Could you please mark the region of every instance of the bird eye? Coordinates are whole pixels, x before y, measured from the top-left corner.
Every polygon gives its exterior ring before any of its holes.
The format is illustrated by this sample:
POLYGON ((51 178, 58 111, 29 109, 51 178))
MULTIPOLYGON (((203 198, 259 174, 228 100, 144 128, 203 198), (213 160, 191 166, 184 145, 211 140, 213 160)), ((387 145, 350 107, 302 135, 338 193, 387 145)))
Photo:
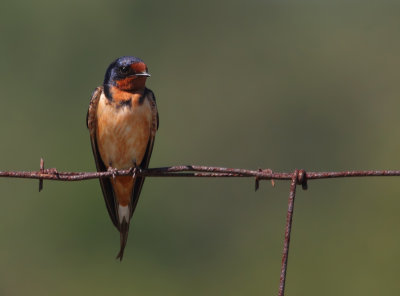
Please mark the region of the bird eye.
POLYGON ((128 66, 123 66, 119 68, 119 72, 124 75, 128 74, 130 70, 130 67, 128 66))

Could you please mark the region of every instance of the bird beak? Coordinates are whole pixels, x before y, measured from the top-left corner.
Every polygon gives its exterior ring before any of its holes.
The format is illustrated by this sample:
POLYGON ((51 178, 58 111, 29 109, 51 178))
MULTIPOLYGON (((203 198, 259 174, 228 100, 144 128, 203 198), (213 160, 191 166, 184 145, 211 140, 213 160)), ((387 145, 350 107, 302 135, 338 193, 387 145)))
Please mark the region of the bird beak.
POLYGON ((141 72, 143 73, 136 73, 135 76, 141 76, 150 77, 151 75, 150 74, 146 72, 141 72))

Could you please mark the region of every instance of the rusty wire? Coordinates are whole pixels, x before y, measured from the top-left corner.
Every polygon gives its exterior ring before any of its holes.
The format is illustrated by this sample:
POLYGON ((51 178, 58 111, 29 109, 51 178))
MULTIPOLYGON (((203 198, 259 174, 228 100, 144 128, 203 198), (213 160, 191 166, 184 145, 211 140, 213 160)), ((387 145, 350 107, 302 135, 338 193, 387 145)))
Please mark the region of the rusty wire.
MULTIPOLYGON (((142 169, 138 170, 136 173, 137 176, 149 177, 252 177, 258 180, 291 180, 294 173, 278 172, 274 172, 270 169, 260 170, 254 170, 192 165, 185 165, 183 166, 176 166, 142 169)), ((40 171, 0 171, 0 177, 37 179, 42 180, 69 181, 77 181, 110 177, 113 176, 123 176, 132 175, 133 170, 123 170, 100 172, 61 172, 54 168, 49 169, 45 169, 41 159, 40 171)), ((400 170, 375 170, 353 171, 325 172, 307 172, 300 170, 298 178, 298 183, 306 186, 305 180, 352 177, 383 176, 400 176, 400 170)))
MULTIPOLYGON (((292 222, 293 217, 294 205, 296 190, 296 186, 299 181, 299 170, 295 170, 292 176, 289 195, 288 208, 286 222, 285 234, 282 258, 281 269, 280 282, 278 295, 283 296, 285 290, 286 276, 288 259, 290 239, 292 222)), ((303 186, 304 190, 306 185, 305 185, 303 186)), ((301 173, 304 173, 303 169, 301 173)), ((306 184, 304 180, 302 181, 306 184)))
POLYGON ((350 171, 328 172, 307 172, 303 170, 296 170, 292 173, 280 172, 274 172, 270 169, 263 169, 254 170, 192 165, 176 166, 131 170, 133 169, 101 172, 59 172, 56 168, 45 169, 43 159, 40 159, 40 171, 0 171, 0 177, 11 178, 39 179, 39 191, 43 190, 43 180, 68 181, 78 181, 119 176, 135 175, 146 177, 246 177, 255 179, 255 189, 258 189, 260 180, 271 180, 272 184, 276 180, 291 180, 287 214, 283 249, 279 289, 278 296, 284 296, 289 249, 296 190, 296 185, 301 185, 304 190, 308 187, 307 181, 311 180, 333 178, 358 177, 399 176, 400 176, 400 170, 368 170, 350 171))

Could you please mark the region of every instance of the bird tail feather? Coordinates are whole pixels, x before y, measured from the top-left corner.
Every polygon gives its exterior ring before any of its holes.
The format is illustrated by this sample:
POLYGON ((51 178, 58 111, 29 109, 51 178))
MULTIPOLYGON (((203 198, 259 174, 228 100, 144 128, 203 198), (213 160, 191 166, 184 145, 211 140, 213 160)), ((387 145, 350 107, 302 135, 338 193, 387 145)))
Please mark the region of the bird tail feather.
POLYGON ((127 242, 129 230, 129 224, 124 217, 121 224, 120 225, 119 232, 120 230, 120 250, 116 258, 116 259, 120 259, 121 262, 122 260, 127 242))

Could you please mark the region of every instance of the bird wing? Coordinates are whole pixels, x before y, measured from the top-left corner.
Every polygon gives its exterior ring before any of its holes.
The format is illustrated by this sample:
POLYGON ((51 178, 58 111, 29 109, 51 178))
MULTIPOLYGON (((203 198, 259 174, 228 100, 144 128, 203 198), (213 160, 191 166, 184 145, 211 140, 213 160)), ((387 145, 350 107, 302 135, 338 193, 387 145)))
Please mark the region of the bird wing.
MULTIPOLYGON (((152 114, 152 121, 150 135, 145 154, 142 161, 139 165, 141 169, 147 169, 148 167, 153 148, 155 137, 155 135, 159 125, 159 117, 156 104, 156 100, 154 94, 151 90, 146 88, 143 96, 144 96, 146 100, 149 100, 151 106, 152 114)), ((132 217, 136 207, 142 188, 145 178, 141 176, 137 176, 135 180, 131 197, 130 217, 132 217)))
MULTIPOLYGON (((95 89, 92 95, 90 102, 86 120, 90 135, 91 144, 94 157, 96 163, 97 171, 108 171, 100 156, 99 150, 98 148, 96 135, 97 127, 97 109, 100 98, 103 91, 103 87, 101 86, 95 89)), ((99 178, 100 183, 108 212, 111 219, 115 227, 119 230, 119 224, 117 216, 116 202, 114 193, 110 178, 99 178)))

